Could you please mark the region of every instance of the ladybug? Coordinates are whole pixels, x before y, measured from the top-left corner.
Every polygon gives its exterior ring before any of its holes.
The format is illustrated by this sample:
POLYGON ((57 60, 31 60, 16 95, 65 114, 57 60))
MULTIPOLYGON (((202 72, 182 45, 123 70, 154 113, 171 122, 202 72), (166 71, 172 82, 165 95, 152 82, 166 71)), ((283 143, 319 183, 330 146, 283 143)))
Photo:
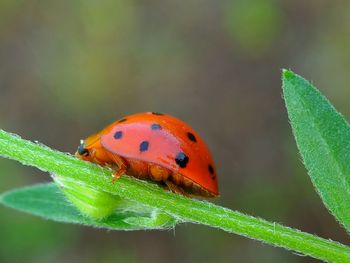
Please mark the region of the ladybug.
POLYGON ((88 161, 113 168, 115 171, 113 175, 115 180, 125 173, 136 178, 155 181, 163 184, 172 191, 188 196, 216 197, 219 195, 217 177, 215 165, 208 148, 200 136, 189 125, 178 119, 169 115, 153 112, 147 112, 127 116, 111 124, 99 132, 90 136, 86 139, 82 140, 75 155, 79 158, 88 161))

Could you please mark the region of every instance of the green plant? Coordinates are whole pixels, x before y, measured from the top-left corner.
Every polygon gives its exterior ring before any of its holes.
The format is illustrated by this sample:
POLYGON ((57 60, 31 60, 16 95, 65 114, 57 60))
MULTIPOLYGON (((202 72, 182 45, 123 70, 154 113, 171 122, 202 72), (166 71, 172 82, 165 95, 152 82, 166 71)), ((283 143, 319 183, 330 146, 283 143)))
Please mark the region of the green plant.
MULTIPOLYGON (((45 146, 22 139, 18 136, 0 130, 0 156, 6 157, 51 173, 56 183, 43 184, 14 190, 1 195, 0 200, 4 205, 53 220, 88 225, 103 228, 123 230, 150 229, 164 229, 171 228, 180 223, 198 223, 241 235, 329 262, 350 262, 350 248, 341 244, 271 222, 212 204, 208 202, 191 199, 167 191, 152 183, 138 180, 124 175, 115 184, 111 184, 111 170, 79 160, 70 155, 55 151, 45 146), (68 202, 62 193, 68 198, 68 202)), ((350 155, 350 127, 346 121, 320 93, 307 81, 290 71, 283 71, 283 90, 289 116, 297 143, 311 178, 324 203, 342 225, 349 231, 349 185, 350 167, 346 165, 350 155)))

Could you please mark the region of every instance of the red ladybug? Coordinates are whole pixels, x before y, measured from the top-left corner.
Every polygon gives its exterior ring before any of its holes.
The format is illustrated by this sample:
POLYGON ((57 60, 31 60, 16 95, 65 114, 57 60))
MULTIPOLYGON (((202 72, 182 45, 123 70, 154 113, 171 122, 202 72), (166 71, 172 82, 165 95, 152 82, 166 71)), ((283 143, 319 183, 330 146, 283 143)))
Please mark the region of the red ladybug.
POLYGON ((182 121, 172 116, 153 112, 147 112, 127 116, 113 123, 97 133, 82 141, 76 153, 78 158, 102 165, 109 166, 115 169, 114 177, 119 178, 123 173, 142 179, 148 179, 163 183, 171 190, 186 195, 191 195, 207 197, 215 197, 219 195, 215 165, 208 148, 200 136, 188 125, 182 121))

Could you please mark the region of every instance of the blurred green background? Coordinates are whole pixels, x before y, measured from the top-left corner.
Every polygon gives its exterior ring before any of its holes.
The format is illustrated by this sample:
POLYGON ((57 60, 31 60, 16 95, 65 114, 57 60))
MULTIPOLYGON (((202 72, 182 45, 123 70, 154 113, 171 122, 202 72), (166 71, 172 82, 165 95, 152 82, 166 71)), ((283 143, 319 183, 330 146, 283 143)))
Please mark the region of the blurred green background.
MULTIPOLYGON (((125 115, 145 111, 154 111, 168 113, 183 119, 196 129, 208 143, 217 163, 221 196, 215 203, 346 243, 350 242, 345 232, 327 212, 313 188, 300 159, 289 125, 281 94, 281 68, 290 68, 314 82, 342 113, 350 117, 350 94, 348 69, 350 65, 350 2, 337 0, 281 1, 275 0, 189 1, 140 1, 132 0, 42 1, 0 0, 0 121, 2 129, 17 133, 27 139, 36 140, 62 151, 73 153, 81 139, 102 128, 107 124, 125 115)), ((173 231, 116 232, 56 223, 0 207, 0 262, 225 262, 316 262, 311 259, 224 232, 197 225, 180 225, 173 231)), ((12 161, 0 159, 0 191, 49 180, 49 176, 33 168, 24 167, 12 161)))

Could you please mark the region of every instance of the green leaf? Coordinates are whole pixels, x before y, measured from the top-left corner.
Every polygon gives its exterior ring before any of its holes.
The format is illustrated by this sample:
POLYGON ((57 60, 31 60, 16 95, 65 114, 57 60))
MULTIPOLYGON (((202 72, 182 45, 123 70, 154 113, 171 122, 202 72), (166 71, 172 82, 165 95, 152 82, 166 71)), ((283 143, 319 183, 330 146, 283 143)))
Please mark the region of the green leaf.
MULTIPOLYGON (((350 262, 350 248, 340 243, 319 237, 269 221, 251 216, 203 201, 187 198, 181 195, 172 193, 152 183, 135 179, 125 175, 121 177, 113 184, 111 171, 97 165, 79 160, 72 156, 51 149, 45 146, 22 139, 18 136, 0 130, 0 156, 16 160, 24 164, 34 166, 64 179, 71 180, 78 184, 82 184, 96 190, 112 194, 142 206, 154 209, 150 216, 161 214, 154 221, 156 225, 164 223, 164 216, 169 215, 179 221, 201 224, 244 236, 293 251, 329 262, 350 262)), ((139 224, 146 226, 150 223, 144 218, 138 217, 128 217, 125 223, 139 224)))
POLYGON ((135 230, 158 229, 168 229, 174 227, 175 221, 168 216, 156 213, 156 210, 138 206, 137 210, 130 202, 124 202, 119 199, 119 207, 109 216, 101 220, 97 220, 83 215, 70 203, 66 199, 56 184, 52 183, 36 185, 14 190, 10 192, 5 193, 0 196, 0 202, 6 206, 42 217, 48 219, 60 222, 81 224, 101 228, 105 228, 119 230, 135 230))
POLYGON ((284 96, 290 121, 297 144, 309 174, 313 183, 326 206, 341 224, 350 232, 350 127, 347 121, 315 87, 306 80, 290 71, 284 70, 283 75, 283 86, 284 96))

